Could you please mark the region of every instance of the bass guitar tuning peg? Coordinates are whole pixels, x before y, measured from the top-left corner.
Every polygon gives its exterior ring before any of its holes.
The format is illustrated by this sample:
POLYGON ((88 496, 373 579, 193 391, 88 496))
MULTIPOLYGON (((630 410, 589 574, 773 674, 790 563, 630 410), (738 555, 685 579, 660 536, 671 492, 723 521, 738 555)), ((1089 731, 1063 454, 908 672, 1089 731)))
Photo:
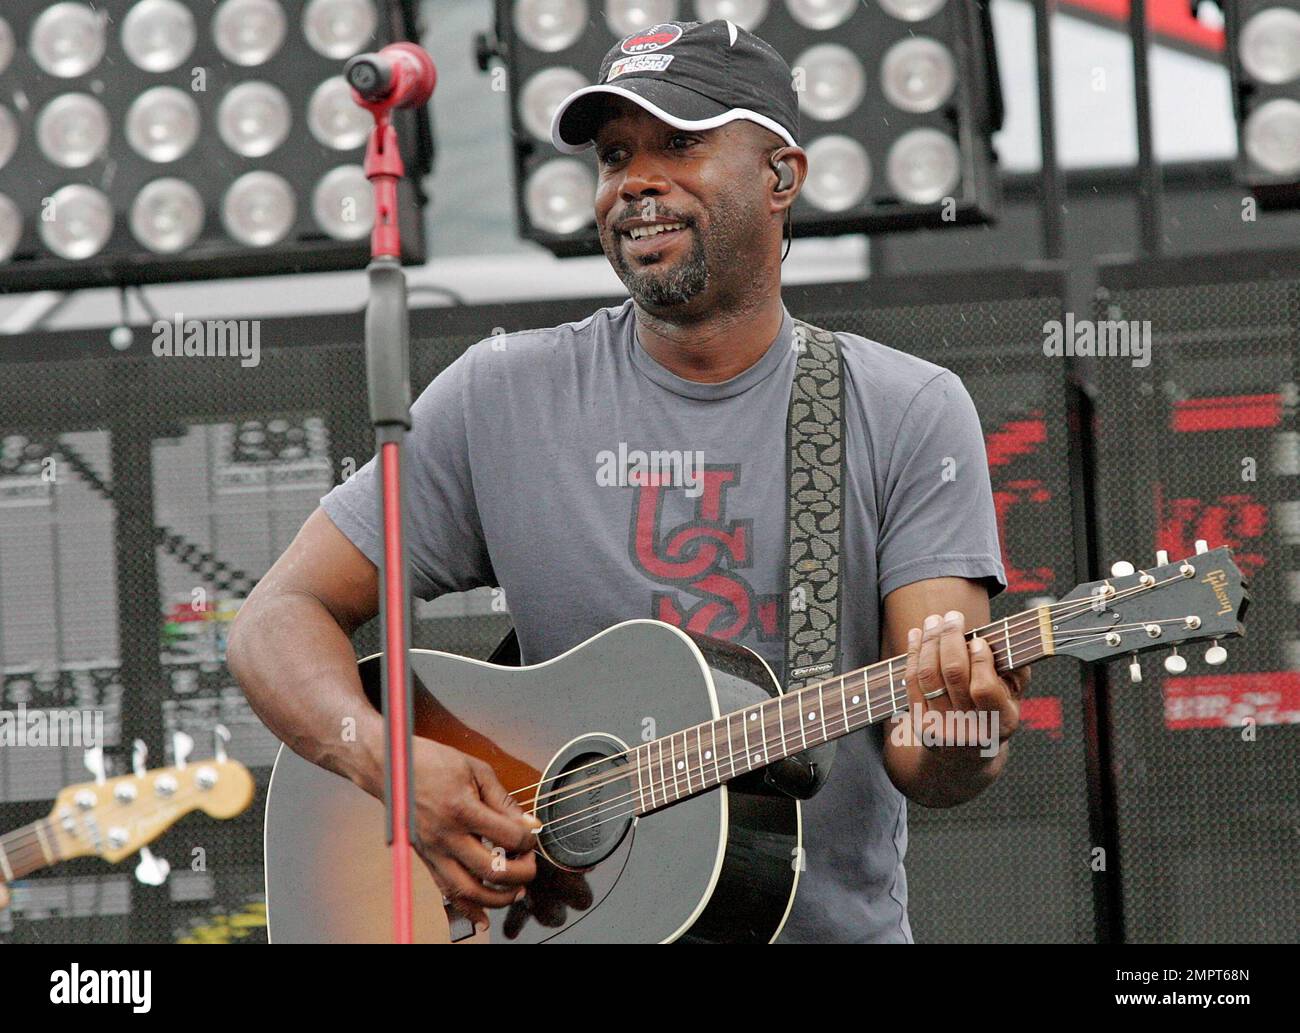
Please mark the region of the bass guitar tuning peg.
POLYGON ((1206 663, 1212 666, 1217 666, 1223 664, 1227 658, 1227 652, 1225 648, 1220 645, 1217 639, 1213 643, 1206 651, 1204 657, 1206 663))
POLYGON ((1132 683, 1140 683, 1142 680, 1142 669, 1136 653, 1134 653, 1133 658, 1129 666, 1129 675, 1132 683))
POLYGON ((225 763, 228 759, 226 744, 231 740, 231 734, 225 725, 219 724, 214 727, 214 759, 219 763, 225 763))
POLYGON ((1115 577, 1123 577, 1133 574, 1135 571, 1134 565, 1130 562, 1121 560, 1114 563, 1111 568, 1111 575, 1115 577))
POLYGON ((1174 647, 1170 655, 1165 658, 1164 662, 1164 666, 1167 671, 1172 674, 1181 674, 1185 672, 1187 668, 1187 663, 1186 658, 1178 654, 1176 647, 1174 647))
POLYGON ((146 744, 143 740, 138 739, 133 742, 132 757, 132 769, 134 774, 138 777, 143 778, 147 771, 146 763, 148 755, 148 748, 146 744))
POLYGON ((135 875, 138 881, 149 886, 161 886, 169 876, 170 870, 170 864, 163 858, 155 856, 146 845, 140 849, 140 860, 135 869, 135 875))
POLYGON ((189 757, 193 751, 194 741, 192 737, 183 731, 178 731, 173 734, 173 752, 175 767, 181 769, 185 768, 189 757))
POLYGON ((102 746, 85 750, 83 757, 84 767, 94 776, 96 785, 103 785, 106 781, 106 768, 105 759, 102 746))

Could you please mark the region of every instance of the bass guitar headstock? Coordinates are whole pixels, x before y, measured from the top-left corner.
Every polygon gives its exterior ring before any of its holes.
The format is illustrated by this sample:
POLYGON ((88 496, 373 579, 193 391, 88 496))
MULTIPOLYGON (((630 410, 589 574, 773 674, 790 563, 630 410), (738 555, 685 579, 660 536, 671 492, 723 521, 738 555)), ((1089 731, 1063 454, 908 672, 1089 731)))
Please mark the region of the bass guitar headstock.
MULTIPOLYGON (((236 816, 248 807, 254 795, 254 780, 244 765, 226 756, 220 729, 214 758, 192 763, 187 761, 188 749, 177 748, 176 766, 145 770, 143 744, 136 743, 133 773, 110 778, 104 777, 102 752, 88 751, 87 766, 98 775, 94 781, 67 786, 58 794, 48 820, 54 848, 60 860, 80 856, 99 856, 113 864, 146 847, 183 817, 197 810, 219 820, 236 816)), ((176 739, 193 743, 180 732, 176 739)))

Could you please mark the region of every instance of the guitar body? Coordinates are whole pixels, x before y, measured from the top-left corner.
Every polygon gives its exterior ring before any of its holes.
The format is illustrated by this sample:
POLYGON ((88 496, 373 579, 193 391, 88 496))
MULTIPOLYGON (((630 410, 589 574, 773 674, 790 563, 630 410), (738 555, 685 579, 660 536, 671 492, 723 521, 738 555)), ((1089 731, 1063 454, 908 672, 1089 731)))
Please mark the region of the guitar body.
MULTIPOLYGON (((539 876, 530 889, 539 901, 491 912, 491 942, 769 942, 779 934, 794 898, 800 855, 800 809, 794 798, 768 790, 753 775, 634 818, 626 783, 567 792, 549 813, 544 802, 539 876)), ((416 733, 489 762, 507 791, 531 787, 579 768, 569 782, 618 767, 613 757, 641 744, 770 698, 780 692, 768 665, 748 649, 646 619, 618 624, 550 662, 524 667, 501 666, 434 651, 411 650, 416 733)), ((391 939, 390 854, 384 843, 384 806, 353 784, 281 748, 268 793, 265 847, 269 933, 272 942, 386 942, 391 939)), ((416 939, 444 943, 449 935, 440 893, 422 862, 414 864, 416 939)), ((374 656, 361 663, 363 683, 373 705, 379 704, 380 660, 374 656)), ((527 805, 532 791, 516 796, 527 805)))

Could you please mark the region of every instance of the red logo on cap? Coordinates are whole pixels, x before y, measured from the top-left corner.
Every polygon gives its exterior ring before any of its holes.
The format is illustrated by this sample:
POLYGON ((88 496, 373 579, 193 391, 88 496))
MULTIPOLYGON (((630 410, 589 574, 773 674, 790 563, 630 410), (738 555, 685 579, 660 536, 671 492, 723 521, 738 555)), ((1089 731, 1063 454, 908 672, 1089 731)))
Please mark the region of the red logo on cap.
POLYGON ((633 55, 655 51, 664 48, 677 40, 683 33, 682 27, 672 23, 660 23, 641 32, 628 36, 623 40, 620 48, 623 53, 633 55))

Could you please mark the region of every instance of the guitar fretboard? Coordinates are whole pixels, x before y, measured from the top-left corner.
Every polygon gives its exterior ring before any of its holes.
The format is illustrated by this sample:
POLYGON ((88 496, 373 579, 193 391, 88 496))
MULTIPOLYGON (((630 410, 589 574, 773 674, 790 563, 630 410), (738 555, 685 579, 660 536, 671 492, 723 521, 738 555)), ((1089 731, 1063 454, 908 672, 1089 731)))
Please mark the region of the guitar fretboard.
POLYGON ((29 824, 0 837, 0 880, 11 882, 59 860, 61 856, 53 825, 47 818, 29 824))
MULTIPOLYGON (((909 707, 905 654, 831 678, 642 745, 632 751, 635 774, 636 813, 643 814, 704 791, 794 754, 895 716, 909 707)), ((1009 671, 1050 655, 1052 640, 1047 606, 1013 615, 965 633, 966 640, 979 635, 989 644, 997 671, 1009 671)))

